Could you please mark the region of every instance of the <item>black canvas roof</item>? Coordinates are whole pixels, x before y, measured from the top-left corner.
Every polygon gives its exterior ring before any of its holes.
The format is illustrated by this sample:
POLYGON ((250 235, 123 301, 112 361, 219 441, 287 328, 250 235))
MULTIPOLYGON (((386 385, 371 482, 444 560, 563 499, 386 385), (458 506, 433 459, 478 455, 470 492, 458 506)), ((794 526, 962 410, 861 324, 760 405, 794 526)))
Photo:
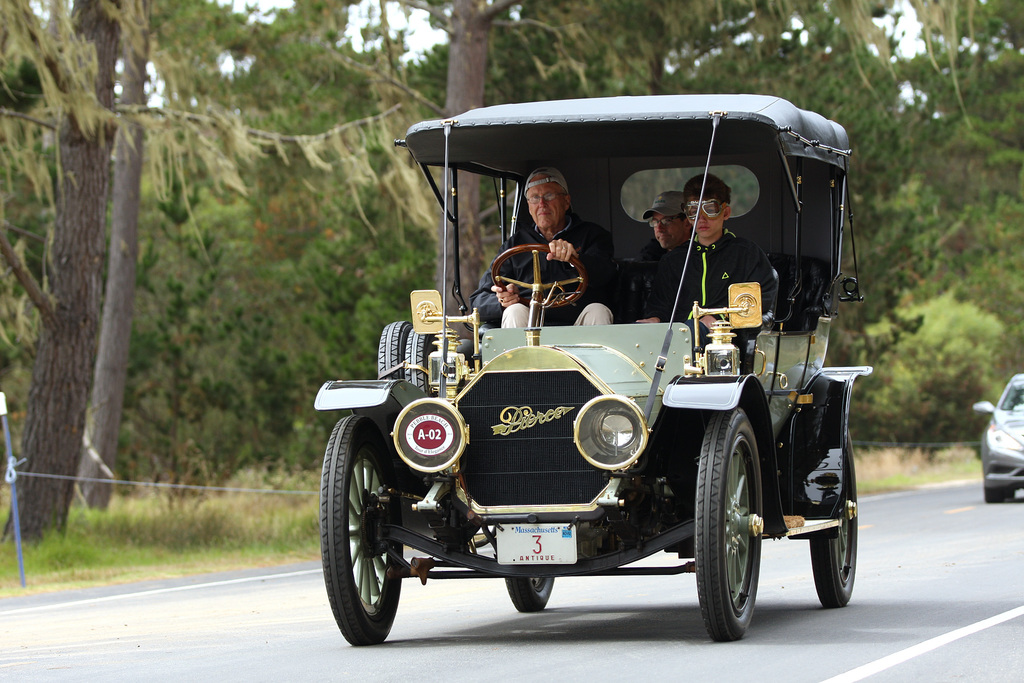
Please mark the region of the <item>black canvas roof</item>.
MULTIPOLYGON (((530 169, 531 160, 621 157, 698 156, 707 154, 714 112, 723 114, 715 138, 716 154, 777 153, 812 158, 846 169, 849 143, 843 127, 816 113, 800 109, 788 101, 774 96, 738 94, 700 94, 579 99, 496 105, 473 110, 457 116, 449 137, 449 163, 454 166, 485 173, 525 175, 530 169)), ((444 164, 445 141, 443 120, 430 120, 413 125, 407 132, 406 145, 416 161, 430 165, 444 164)))

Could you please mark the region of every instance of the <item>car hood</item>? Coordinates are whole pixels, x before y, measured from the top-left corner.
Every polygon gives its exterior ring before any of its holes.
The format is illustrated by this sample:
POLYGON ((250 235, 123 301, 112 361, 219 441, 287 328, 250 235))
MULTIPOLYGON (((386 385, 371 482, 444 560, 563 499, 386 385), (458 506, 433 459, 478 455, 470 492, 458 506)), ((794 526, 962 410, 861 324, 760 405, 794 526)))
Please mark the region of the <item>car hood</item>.
POLYGON ((1015 413, 998 411, 994 414, 992 422, 996 427, 1014 435, 1024 442, 1024 416, 1019 413, 1015 413))

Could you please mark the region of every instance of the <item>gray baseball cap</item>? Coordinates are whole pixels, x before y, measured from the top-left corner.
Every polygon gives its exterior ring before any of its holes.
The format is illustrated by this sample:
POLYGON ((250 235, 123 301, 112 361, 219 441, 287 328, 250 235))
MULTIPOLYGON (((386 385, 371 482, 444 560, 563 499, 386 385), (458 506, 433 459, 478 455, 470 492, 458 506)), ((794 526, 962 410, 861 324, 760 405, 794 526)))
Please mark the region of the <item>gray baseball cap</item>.
POLYGON ((683 191, 667 191, 659 194, 654 200, 650 209, 646 210, 643 214, 643 219, 647 220, 655 213, 659 213, 665 216, 675 216, 683 213, 685 201, 683 191))
POLYGON ((552 182, 558 183, 568 194, 568 186, 562 173, 553 167, 540 167, 531 172, 527 177, 527 183, 524 190, 528 190, 533 187, 552 182), (536 176, 540 176, 535 179, 536 176))

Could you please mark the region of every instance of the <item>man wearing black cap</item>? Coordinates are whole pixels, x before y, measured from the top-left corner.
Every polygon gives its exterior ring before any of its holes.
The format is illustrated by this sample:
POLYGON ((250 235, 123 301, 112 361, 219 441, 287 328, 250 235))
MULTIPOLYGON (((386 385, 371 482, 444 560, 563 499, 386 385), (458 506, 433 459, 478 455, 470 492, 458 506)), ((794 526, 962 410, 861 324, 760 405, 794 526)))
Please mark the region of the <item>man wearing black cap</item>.
POLYGON ((684 210, 685 196, 683 192, 673 190, 660 193, 654 200, 651 207, 643 213, 643 219, 647 221, 654 231, 654 238, 640 250, 640 261, 657 261, 666 253, 687 242, 692 233, 692 224, 686 216, 684 210))
MULTIPOLYGON (((534 225, 517 230, 500 248, 499 254, 514 246, 525 244, 547 244, 550 250, 546 260, 541 260, 541 275, 544 283, 576 277, 575 270, 567 263, 573 256, 578 257, 586 269, 589 280, 588 288, 580 300, 570 305, 546 310, 544 323, 551 325, 588 325, 612 323, 612 313, 608 305, 615 270, 611 233, 596 224, 584 221, 571 210, 571 200, 564 176, 554 167, 541 167, 528 174, 525 189, 525 197, 534 225)), ((528 324, 528 307, 521 302, 517 287, 511 284, 504 286, 493 285, 489 267, 470 299, 472 307, 477 308, 483 321, 500 322, 502 327, 522 327, 528 324)), ((532 255, 527 253, 510 259, 502 266, 502 274, 512 279, 530 283, 533 279, 532 255)))

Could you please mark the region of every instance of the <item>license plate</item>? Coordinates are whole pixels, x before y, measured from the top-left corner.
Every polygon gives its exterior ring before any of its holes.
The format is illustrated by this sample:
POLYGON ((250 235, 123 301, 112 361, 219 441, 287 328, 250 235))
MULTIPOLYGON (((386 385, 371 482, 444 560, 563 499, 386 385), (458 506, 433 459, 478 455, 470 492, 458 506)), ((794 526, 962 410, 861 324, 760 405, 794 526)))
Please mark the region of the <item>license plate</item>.
POLYGON ((572 525, 560 524, 506 524, 496 529, 497 557, 499 564, 574 564, 577 560, 577 549, 575 529, 572 525))

